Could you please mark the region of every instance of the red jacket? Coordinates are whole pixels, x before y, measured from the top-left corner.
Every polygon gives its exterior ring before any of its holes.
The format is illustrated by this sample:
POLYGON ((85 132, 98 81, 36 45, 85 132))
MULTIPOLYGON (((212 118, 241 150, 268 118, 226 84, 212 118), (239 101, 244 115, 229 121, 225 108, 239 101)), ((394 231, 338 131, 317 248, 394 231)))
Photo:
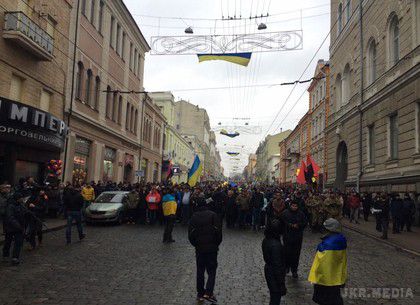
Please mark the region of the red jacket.
POLYGON ((355 209, 360 208, 361 204, 359 197, 353 195, 348 198, 348 206, 351 208, 355 209))
POLYGON ((156 191, 152 191, 146 196, 146 200, 148 205, 149 210, 158 210, 160 201, 161 201, 161 195, 156 191))

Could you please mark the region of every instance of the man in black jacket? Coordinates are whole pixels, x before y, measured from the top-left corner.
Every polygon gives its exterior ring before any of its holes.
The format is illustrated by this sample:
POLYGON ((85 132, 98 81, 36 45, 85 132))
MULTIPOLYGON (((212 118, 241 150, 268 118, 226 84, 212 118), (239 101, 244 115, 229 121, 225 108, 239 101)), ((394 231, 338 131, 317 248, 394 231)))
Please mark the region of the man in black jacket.
POLYGON ((80 189, 74 189, 70 186, 68 190, 64 196, 64 207, 66 212, 67 218, 66 238, 67 244, 71 244, 71 232, 73 220, 76 221, 77 229, 78 229, 79 239, 81 240, 86 237, 83 232, 82 221, 82 209, 84 205, 84 200, 81 194, 80 189))
POLYGON ((202 301, 207 300, 215 304, 217 301, 213 294, 217 267, 217 257, 219 245, 222 241, 222 227, 217 214, 209 210, 206 204, 205 197, 202 195, 197 198, 197 209, 191 218, 188 233, 189 240, 196 250, 197 278, 197 300, 202 301), (208 275, 208 280, 204 289, 204 279, 206 270, 208 275))
POLYGON ((297 278, 298 276, 297 270, 298 270, 299 261, 303 238, 303 232, 307 222, 305 214, 299 208, 299 203, 296 201, 292 201, 289 208, 282 213, 281 218, 285 225, 285 231, 283 236, 283 240, 286 252, 286 272, 288 273, 290 268, 293 278, 297 278))
POLYGON ((5 222, 4 228, 5 230, 5 240, 3 248, 3 259, 5 260, 9 259, 12 242, 14 242, 12 257, 12 265, 18 265, 20 261, 19 260, 20 255, 23 244, 25 225, 25 218, 27 213, 27 209, 23 205, 23 194, 19 193, 15 193, 12 198, 9 198, 4 220, 5 222))

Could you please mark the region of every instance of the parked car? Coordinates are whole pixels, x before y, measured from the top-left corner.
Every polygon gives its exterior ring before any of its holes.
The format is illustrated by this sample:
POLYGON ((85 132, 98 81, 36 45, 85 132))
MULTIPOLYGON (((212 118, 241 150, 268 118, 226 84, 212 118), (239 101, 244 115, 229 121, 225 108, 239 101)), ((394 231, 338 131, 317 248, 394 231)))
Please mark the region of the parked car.
POLYGON ((100 194, 93 203, 86 208, 85 213, 85 220, 87 224, 94 223, 113 223, 122 224, 126 216, 127 204, 127 196, 130 192, 120 191, 108 191, 100 194))

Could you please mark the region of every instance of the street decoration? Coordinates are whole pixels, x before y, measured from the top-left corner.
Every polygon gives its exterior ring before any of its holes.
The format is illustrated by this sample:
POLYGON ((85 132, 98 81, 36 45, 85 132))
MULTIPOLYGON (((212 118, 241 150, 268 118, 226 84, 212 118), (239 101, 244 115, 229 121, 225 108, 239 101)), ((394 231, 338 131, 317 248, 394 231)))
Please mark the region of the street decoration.
POLYGON ((297 179, 297 183, 301 184, 305 184, 312 185, 316 183, 318 175, 320 168, 310 155, 308 153, 306 163, 302 160, 301 163, 301 167, 296 170, 297 179))
POLYGON ((58 178, 62 173, 62 167, 63 163, 62 160, 50 160, 47 164, 48 173, 48 177, 53 178, 58 178))
POLYGON ((210 35, 203 35, 163 36, 151 36, 151 55, 194 55, 199 54, 201 55, 239 53, 272 52, 280 51, 299 50, 303 48, 303 33, 301 29, 294 31, 284 31, 264 33, 266 32, 246 34, 210 35))
POLYGON ((231 138, 234 138, 240 135, 241 134, 237 132, 231 133, 228 132, 224 129, 223 128, 220 132, 221 135, 224 135, 231 138))
POLYGON ((252 55, 251 51, 246 53, 231 53, 209 54, 197 54, 199 61, 199 63, 206 61, 219 60, 221 60, 229 62, 247 67, 250 61, 252 55))
POLYGON ((232 152, 228 151, 227 154, 231 156, 236 156, 240 154, 239 152, 232 152))
POLYGON ((201 176, 203 169, 203 167, 200 159, 198 155, 196 155, 193 163, 188 175, 188 184, 192 187, 194 187, 197 183, 201 176))

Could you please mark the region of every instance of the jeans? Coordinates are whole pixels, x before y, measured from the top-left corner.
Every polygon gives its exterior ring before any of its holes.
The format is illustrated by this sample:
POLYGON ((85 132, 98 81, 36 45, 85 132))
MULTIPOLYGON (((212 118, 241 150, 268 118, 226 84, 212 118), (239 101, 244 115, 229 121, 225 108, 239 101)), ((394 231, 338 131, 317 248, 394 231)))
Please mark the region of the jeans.
POLYGON ((12 257, 14 259, 19 259, 21 251, 23 244, 24 237, 22 232, 14 232, 12 233, 6 233, 5 235, 5 239, 3 247, 3 257, 7 258, 10 257, 10 251, 13 240, 14 242, 12 257))
POLYGON ((256 229, 259 225, 260 227, 260 218, 261 210, 257 208, 254 208, 252 212, 252 224, 254 229, 256 229))
POLYGON ((66 235, 66 239, 69 244, 71 241, 71 235, 73 219, 76 223, 79 236, 79 239, 81 239, 83 235, 82 218, 82 212, 80 211, 67 211, 67 220, 66 235))
POLYGON ((212 253, 196 253, 197 277, 197 292, 199 296, 203 296, 205 294, 212 296, 214 291, 216 272, 218 264, 217 261, 217 251, 212 253), (207 272, 208 276, 207 282, 205 288, 204 286, 205 276, 205 272, 207 272))
POLYGON ((286 264, 286 270, 290 268, 291 272, 293 273, 297 273, 299 262, 301 249, 302 245, 302 241, 293 243, 286 243, 285 241, 286 264))
POLYGON ((36 247, 36 237, 38 237, 38 241, 40 245, 42 242, 43 237, 42 230, 42 224, 41 220, 36 219, 32 217, 31 218, 28 225, 28 240, 30 244, 33 249, 36 247))
POLYGON ((281 301, 281 293, 275 292, 270 292, 270 301, 269 305, 280 305, 281 301))
POLYGON ((182 209, 182 224, 186 225, 187 224, 188 224, 190 217, 190 206, 187 204, 183 204, 181 205, 182 209))
POLYGON ((171 215, 169 216, 165 216, 164 218, 165 222, 165 226, 163 238, 163 242, 169 242, 173 240, 172 236, 172 232, 174 227, 174 224, 176 217, 175 215, 171 215))

